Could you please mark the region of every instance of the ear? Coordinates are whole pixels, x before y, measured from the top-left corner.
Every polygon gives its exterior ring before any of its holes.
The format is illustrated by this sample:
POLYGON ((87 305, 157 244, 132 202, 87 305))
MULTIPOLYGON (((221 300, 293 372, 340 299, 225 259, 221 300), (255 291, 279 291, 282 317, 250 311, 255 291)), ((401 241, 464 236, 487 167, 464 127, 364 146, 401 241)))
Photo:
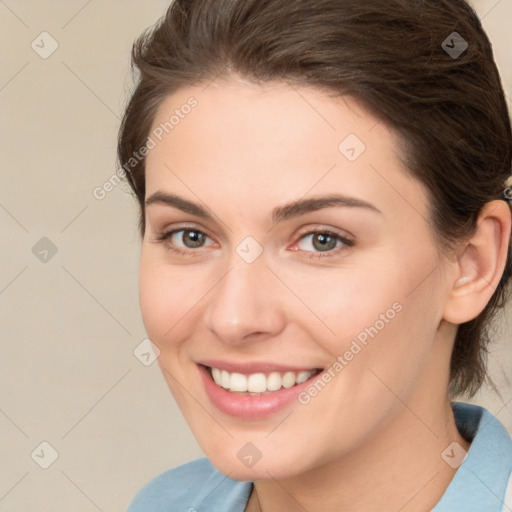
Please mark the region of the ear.
POLYGON ((463 247, 454 263, 454 272, 450 274, 452 278, 443 317, 447 321, 454 324, 462 324, 475 318, 482 312, 492 296, 498 285, 505 268, 510 241, 511 231, 511 212, 508 203, 502 200, 495 200, 486 204, 479 215, 477 222, 477 228, 473 236, 465 242, 463 247))

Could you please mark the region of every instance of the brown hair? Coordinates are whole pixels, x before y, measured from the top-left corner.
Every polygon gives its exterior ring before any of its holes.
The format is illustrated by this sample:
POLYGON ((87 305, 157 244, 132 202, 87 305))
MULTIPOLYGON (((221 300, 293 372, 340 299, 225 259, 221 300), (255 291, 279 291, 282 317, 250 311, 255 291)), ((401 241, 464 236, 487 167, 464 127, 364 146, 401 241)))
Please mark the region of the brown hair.
MULTIPOLYGON (((128 103, 119 133, 118 158, 140 205, 140 229, 144 234, 145 158, 137 159, 129 168, 125 165, 146 143, 157 110, 165 97, 182 87, 236 74, 255 82, 285 80, 296 85, 316 86, 337 95, 350 94, 396 131, 406 145, 405 160, 412 175, 426 186, 431 200, 431 222, 442 247, 451 247, 455 241, 467 238, 475 231, 478 214, 486 203, 499 197, 512 170, 512 132, 506 102, 490 43, 475 12, 461 0, 174 0, 163 18, 134 43, 131 63, 140 73, 136 88, 128 103), (461 55, 452 53, 457 37, 455 31, 468 43, 461 55)), ((512 270, 512 263, 509 250, 506 269, 496 291, 484 311, 475 319, 459 326, 451 361, 451 394, 474 394, 485 379, 489 321, 506 300, 507 282, 512 270)))

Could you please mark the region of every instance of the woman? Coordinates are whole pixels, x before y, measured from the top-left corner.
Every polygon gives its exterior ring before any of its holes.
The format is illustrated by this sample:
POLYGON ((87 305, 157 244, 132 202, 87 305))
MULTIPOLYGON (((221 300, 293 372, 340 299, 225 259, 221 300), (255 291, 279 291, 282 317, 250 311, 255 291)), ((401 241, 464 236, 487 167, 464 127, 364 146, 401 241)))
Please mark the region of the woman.
POLYGON ((119 159, 141 208, 140 306, 148 335, 159 351, 159 364, 171 390, 206 457, 159 475, 139 492, 128 511, 398 511, 510 511, 505 497, 512 466, 512 442, 500 422, 482 408, 452 401, 457 396, 474 394, 484 380, 488 322, 504 301, 512 264, 510 257, 511 210, 508 202, 512 155, 512 136, 506 103, 488 40, 473 10, 464 1, 296 0, 176 0, 160 22, 134 45, 133 62, 141 74, 120 129, 119 159))

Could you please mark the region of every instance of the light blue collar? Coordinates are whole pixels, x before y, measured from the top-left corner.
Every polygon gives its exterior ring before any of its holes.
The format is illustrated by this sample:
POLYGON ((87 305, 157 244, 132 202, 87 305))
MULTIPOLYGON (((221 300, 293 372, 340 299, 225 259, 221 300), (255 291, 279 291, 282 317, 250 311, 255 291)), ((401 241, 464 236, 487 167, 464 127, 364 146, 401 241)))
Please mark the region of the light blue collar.
POLYGON ((471 512, 501 512, 503 505, 503 500, 508 479, 512 469, 512 442, 507 432, 501 423, 491 414, 486 410, 478 406, 458 402, 452 404, 457 426, 462 435, 473 440, 464 461, 458 469, 445 493, 432 512, 452 512, 456 511, 471 512))

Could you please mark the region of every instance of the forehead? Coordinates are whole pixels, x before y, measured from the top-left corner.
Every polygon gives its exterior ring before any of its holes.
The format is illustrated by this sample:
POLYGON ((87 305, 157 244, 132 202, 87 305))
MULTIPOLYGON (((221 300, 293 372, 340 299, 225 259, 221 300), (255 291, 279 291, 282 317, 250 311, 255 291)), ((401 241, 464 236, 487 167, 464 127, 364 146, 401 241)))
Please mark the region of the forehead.
POLYGON ((191 193, 220 194, 224 200, 245 193, 245 201, 257 207, 262 200, 283 203, 285 193, 290 200, 315 192, 347 192, 357 196, 373 197, 378 202, 391 202, 396 205, 398 196, 413 194, 421 199, 424 187, 407 172, 401 159, 398 136, 384 123, 368 112, 352 96, 335 97, 313 87, 297 87, 286 83, 276 82, 262 85, 232 80, 215 82, 181 89, 164 100, 155 117, 150 135, 155 143, 146 160, 146 185, 147 195, 166 187, 180 190, 190 197, 191 193))

